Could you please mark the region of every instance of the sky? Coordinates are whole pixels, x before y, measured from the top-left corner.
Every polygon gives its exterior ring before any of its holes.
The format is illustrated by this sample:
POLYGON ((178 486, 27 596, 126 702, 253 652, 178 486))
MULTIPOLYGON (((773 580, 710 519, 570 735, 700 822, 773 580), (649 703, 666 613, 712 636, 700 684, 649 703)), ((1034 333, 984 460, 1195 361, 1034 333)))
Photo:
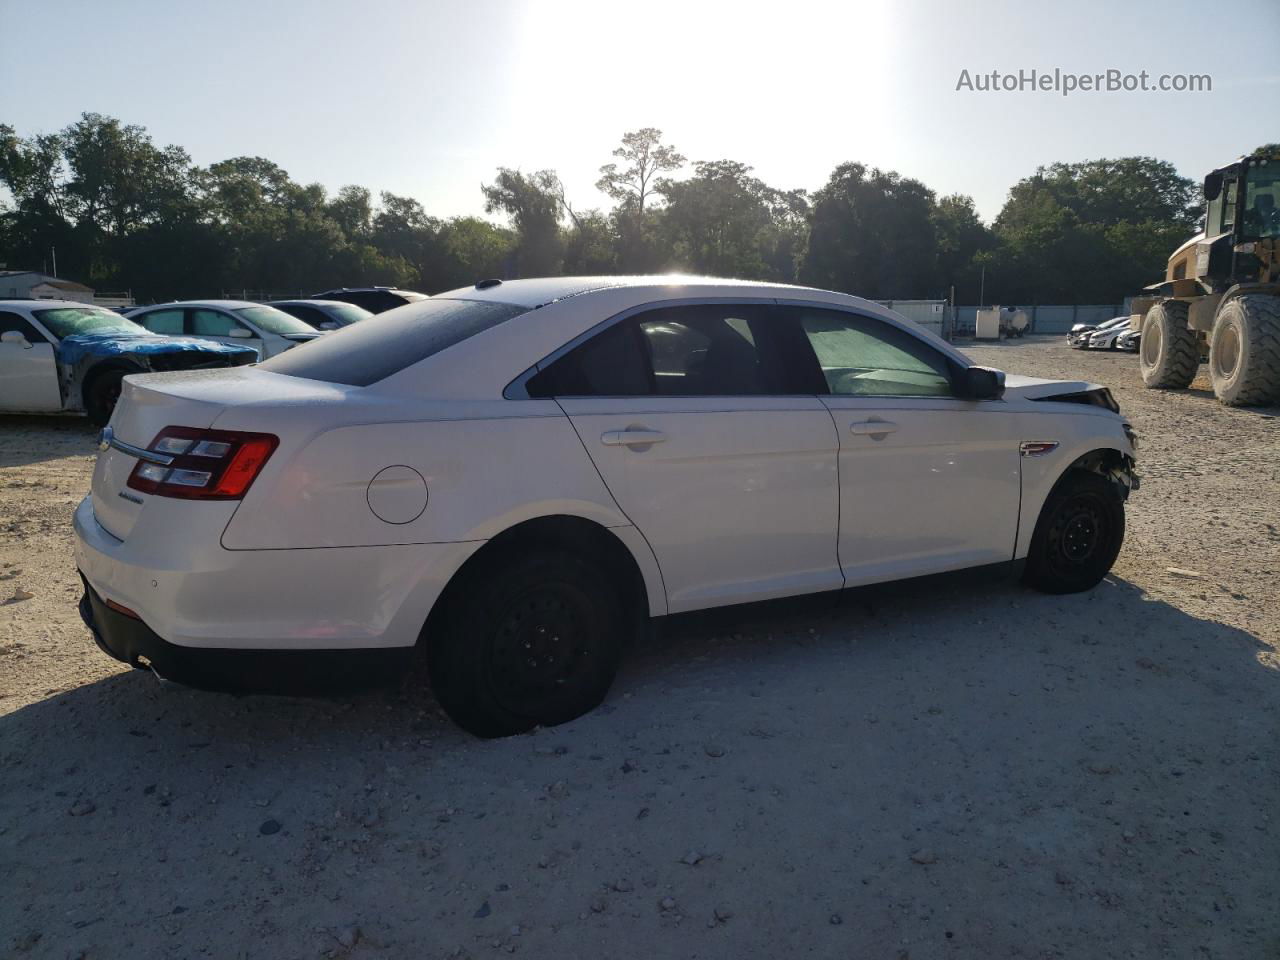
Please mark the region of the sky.
POLYGON ((217 0, 0 0, 0 119, 24 135, 57 131, 90 110, 146 127, 157 143, 182 145, 201 166, 241 154, 271 158, 300 183, 320 182, 332 191, 349 182, 416 198, 436 217, 483 213, 480 185, 500 166, 558 170, 575 209, 608 205, 593 184, 624 131, 652 125, 689 160, 738 159, 774 187, 818 189, 838 163, 855 160, 917 178, 940 194, 970 194, 985 220, 997 215, 1011 185, 1043 164, 1140 154, 1166 159, 1192 179, 1264 142, 1280 141, 1280 0, 1243 0, 1218 9, 1200 0, 1074 0, 1070 3, 957 0, 715 2, 656 0, 631 5, 601 0, 217 0), (1212 92, 983 92, 956 88, 963 75, 1057 70, 1069 73, 1209 74, 1212 92))

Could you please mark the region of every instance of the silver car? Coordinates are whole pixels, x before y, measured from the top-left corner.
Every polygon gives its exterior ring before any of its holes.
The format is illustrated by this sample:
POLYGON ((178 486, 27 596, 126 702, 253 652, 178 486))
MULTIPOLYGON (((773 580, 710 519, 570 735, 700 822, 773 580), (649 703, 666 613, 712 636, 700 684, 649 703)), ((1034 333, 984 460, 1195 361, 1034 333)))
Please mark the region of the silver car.
POLYGON ((262 361, 300 344, 324 335, 295 317, 273 307, 248 301, 214 300, 175 302, 135 309, 126 314, 128 318, 153 333, 169 335, 182 335, 253 347, 262 361))

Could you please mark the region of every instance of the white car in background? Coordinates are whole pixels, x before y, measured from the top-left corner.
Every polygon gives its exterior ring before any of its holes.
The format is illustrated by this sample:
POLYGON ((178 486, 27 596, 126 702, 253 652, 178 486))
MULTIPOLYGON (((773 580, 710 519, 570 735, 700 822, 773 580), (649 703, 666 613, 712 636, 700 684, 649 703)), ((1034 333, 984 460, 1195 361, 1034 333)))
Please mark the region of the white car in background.
POLYGON ((1130 327, 1130 319, 1127 315, 1115 318, 1102 326, 1088 337, 1088 349, 1106 349, 1115 350, 1119 348, 1118 339, 1126 334, 1133 332, 1130 327))
POLYGON ((130 311, 125 315, 135 323, 156 334, 180 335, 251 347, 257 350, 260 360, 271 358, 301 343, 315 339, 323 334, 295 317, 273 307, 242 300, 204 300, 175 302, 139 308, 130 311))
POLYGON ((267 301, 264 305, 283 311, 301 320, 314 330, 334 330, 371 317, 376 314, 354 304, 333 300, 309 299, 267 301))
POLYGON ((1087 590, 1107 573, 1123 541, 1125 498, 1135 484, 1133 436, 1104 386, 1010 376, 982 366, 890 310, 850 295, 787 286, 681 277, 485 281, 394 310, 257 365, 223 372, 131 377, 103 438, 90 493, 75 511, 76 561, 86 585, 81 611, 102 648, 115 658, 190 685, 254 690, 313 668, 335 672, 362 658, 402 664, 421 653, 440 704, 459 724, 480 736, 497 736, 570 720, 600 703, 614 677, 625 639, 645 618, 990 565, 1022 568, 1027 583, 1055 594, 1087 590))
POLYGON ((1119 324, 1123 321, 1127 321, 1128 317, 1116 317, 1095 326, 1086 324, 1076 324, 1067 335, 1067 341, 1069 345, 1077 349, 1089 349, 1091 338, 1096 332, 1104 332, 1119 324))

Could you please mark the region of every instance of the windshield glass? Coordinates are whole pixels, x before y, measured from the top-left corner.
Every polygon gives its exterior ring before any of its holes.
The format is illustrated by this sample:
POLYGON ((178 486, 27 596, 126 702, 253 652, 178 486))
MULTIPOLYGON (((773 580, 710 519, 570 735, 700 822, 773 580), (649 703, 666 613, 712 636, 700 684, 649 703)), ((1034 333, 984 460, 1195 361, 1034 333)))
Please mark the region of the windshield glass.
POLYGON ((375 315, 371 312, 353 304, 336 301, 326 305, 324 309, 345 324, 354 323, 375 315))
POLYGON ((305 348, 289 350, 261 364, 261 368, 281 374, 355 386, 366 386, 390 376, 421 360, 525 312, 527 308, 492 302, 432 298, 363 320, 330 333, 307 344, 305 348))
POLYGON ((33 311, 35 316, 56 337, 60 339, 79 334, 105 334, 146 335, 148 331, 117 313, 99 307, 85 306, 53 308, 33 311))
POLYGON ((235 312, 263 331, 276 334, 316 333, 315 329, 304 322, 276 308, 261 305, 235 309, 235 312))
POLYGON ((1243 223, 1243 233, 1249 237, 1264 238, 1280 236, 1280 162, 1273 161, 1264 166, 1253 167, 1249 171, 1246 183, 1246 196, 1243 223))

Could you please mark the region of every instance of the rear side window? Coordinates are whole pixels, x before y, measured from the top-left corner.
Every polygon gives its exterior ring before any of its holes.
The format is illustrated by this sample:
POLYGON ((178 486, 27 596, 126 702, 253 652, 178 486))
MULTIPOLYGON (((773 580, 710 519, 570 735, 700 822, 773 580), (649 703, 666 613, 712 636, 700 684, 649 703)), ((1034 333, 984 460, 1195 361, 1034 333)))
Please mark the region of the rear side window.
POLYGON ((366 386, 384 379, 420 361, 527 311, 526 307, 482 301, 428 299, 402 310, 373 317, 332 332, 307 344, 305 349, 289 350, 261 364, 260 368, 281 374, 353 386, 366 386))
POLYGON ((770 310, 755 305, 709 304, 661 308, 643 313, 612 326, 557 361, 529 382, 530 396, 745 396, 778 395, 801 392, 791 371, 794 345, 789 342, 792 328, 770 310))

